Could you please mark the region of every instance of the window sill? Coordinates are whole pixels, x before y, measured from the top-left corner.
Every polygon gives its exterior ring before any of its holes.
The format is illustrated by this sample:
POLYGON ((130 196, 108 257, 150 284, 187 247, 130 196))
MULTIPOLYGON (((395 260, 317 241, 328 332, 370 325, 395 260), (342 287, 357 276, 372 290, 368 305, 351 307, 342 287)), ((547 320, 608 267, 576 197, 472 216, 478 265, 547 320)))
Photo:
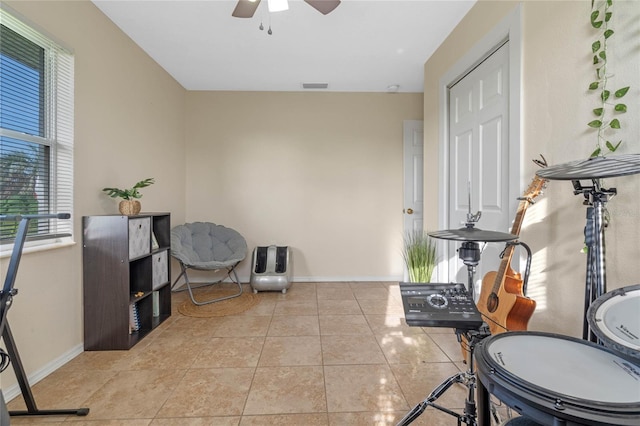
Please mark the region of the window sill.
MULTIPOLYGON (((47 251, 61 248, 74 246, 76 243, 71 237, 67 237, 54 241, 48 241, 26 242, 21 253, 26 254, 47 251)), ((9 244, 0 246, 0 259, 8 258, 12 255, 13 249, 13 244, 9 244)))

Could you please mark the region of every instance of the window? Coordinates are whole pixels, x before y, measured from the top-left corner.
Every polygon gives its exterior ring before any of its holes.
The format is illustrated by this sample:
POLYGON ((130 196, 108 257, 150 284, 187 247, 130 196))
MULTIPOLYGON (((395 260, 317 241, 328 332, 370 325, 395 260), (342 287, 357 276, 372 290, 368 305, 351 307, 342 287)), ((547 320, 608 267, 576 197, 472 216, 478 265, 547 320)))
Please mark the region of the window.
MULTIPOLYGON (((74 61, 71 53, 49 38, 26 25, 5 9, 0 9, 0 216, 10 216, 32 214, 73 213, 73 79, 74 61)), ((37 240, 44 243, 54 243, 72 235, 72 220, 32 219, 29 226, 28 241, 37 240)), ((12 243, 19 222, 5 220, 0 222, 0 244, 12 243)))

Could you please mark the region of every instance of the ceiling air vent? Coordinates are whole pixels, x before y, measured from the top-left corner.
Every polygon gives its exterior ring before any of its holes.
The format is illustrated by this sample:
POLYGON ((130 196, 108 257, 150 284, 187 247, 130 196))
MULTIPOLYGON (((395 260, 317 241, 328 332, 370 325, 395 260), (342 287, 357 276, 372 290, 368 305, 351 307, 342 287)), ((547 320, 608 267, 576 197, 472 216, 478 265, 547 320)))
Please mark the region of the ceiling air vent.
POLYGON ((327 89, 328 87, 328 83, 303 83, 302 85, 303 89, 327 89))

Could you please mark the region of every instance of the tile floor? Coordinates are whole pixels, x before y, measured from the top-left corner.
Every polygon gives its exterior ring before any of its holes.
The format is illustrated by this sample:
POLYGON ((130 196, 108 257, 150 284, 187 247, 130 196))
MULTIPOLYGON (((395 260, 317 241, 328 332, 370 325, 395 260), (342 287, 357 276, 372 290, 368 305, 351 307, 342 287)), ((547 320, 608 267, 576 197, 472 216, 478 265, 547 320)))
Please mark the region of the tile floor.
MULTIPOLYGON (((129 351, 84 352, 31 388, 39 409, 90 407, 89 416, 11 417, 11 425, 43 423, 48 424, 151 426, 186 425, 254 426, 261 425, 393 425, 446 378, 464 368, 460 347, 451 329, 409 327, 404 323, 402 304, 397 283, 365 282, 336 282, 332 283, 295 283, 287 293, 261 291, 259 304, 243 314, 218 318, 197 318, 182 316, 176 308, 186 296, 185 292, 173 294, 173 316, 129 351)), ((438 400, 439 404, 461 413, 467 389, 457 383, 438 400)), ((456 418, 430 407, 412 424, 419 425, 456 425, 456 418)), ((18 397, 8 403, 9 410, 24 409, 22 398, 18 397)))

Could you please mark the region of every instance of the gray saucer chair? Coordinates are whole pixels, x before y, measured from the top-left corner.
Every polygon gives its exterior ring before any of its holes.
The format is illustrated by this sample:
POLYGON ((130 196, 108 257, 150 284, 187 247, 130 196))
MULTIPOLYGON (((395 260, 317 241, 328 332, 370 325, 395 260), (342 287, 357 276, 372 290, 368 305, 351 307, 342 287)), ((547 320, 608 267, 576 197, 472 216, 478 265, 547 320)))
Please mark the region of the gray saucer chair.
POLYGON ((184 283, 193 303, 197 305, 204 305, 240 296, 243 290, 234 268, 246 257, 247 245, 243 236, 233 229, 207 222, 195 222, 176 226, 171 231, 171 254, 180 264, 181 272, 172 285, 172 291, 184 291, 181 285, 177 285, 180 278, 184 276, 184 283), (219 283, 223 281, 227 276, 238 286, 238 292, 231 295, 209 300, 199 301, 194 297, 193 289, 219 283), (210 272, 225 270, 227 275, 219 280, 211 283, 201 284, 194 286, 189 281, 188 273, 190 269, 210 272))

